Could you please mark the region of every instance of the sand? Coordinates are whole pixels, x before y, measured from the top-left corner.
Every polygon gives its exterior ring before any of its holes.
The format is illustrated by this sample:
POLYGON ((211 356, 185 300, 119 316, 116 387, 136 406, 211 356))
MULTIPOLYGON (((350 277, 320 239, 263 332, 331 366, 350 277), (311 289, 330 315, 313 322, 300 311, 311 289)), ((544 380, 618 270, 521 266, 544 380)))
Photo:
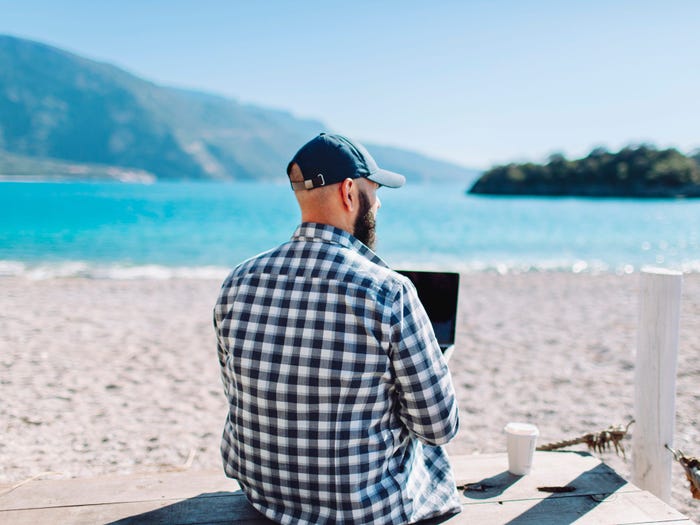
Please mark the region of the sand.
MULTIPOLYGON (((45 472, 57 472, 64 477, 87 477, 101 474, 143 472, 177 468, 220 469, 219 439, 226 411, 216 357, 211 311, 220 283, 212 280, 95 280, 76 278, 37 280, 9 276, 0 280, 0 483, 14 483, 45 472)), ((454 455, 505 451, 504 426, 509 420, 533 422, 541 429, 540 443, 570 438, 632 420, 639 275, 536 273, 508 275, 480 273, 462 275, 457 348, 450 364, 460 404, 461 431, 447 449, 454 455)), ((691 455, 700 455, 700 424, 696 416, 700 400, 700 274, 684 276, 677 391, 676 447, 691 455)), ((700 516, 700 501, 692 500, 681 467, 674 463, 672 505, 696 521, 700 516)), ((599 456, 628 479, 632 465, 610 452, 599 456)))

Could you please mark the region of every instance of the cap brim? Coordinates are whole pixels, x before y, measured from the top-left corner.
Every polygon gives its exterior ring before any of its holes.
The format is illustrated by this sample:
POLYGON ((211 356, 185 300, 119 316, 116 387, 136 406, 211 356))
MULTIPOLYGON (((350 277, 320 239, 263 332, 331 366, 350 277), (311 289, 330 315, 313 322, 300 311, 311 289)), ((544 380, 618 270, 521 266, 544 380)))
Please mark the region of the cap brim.
POLYGON ((405 181, 405 177, 397 173, 382 169, 378 169, 377 171, 366 177, 366 178, 383 186, 391 188, 398 188, 404 185, 405 181))

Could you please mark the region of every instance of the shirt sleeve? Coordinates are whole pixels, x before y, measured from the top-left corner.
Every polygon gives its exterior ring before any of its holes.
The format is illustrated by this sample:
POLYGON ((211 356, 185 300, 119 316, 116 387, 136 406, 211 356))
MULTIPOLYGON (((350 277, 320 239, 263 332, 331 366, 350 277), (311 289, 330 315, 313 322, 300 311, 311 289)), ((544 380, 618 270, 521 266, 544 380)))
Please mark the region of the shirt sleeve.
POLYGON ((449 370, 434 333, 428 316, 418 297, 416 290, 410 282, 402 282, 392 304, 392 352, 391 356, 399 403, 399 416, 406 427, 424 443, 430 445, 441 445, 447 443, 456 435, 459 425, 458 406, 449 370))
POLYGON ((220 367, 220 373, 225 395, 229 395, 231 380, 226 364, 227 356, 228 352, 223 341, 223 335, 221 332, 221 328, 219 324, 219 305, 217 304, 213 312, 213 322, 217 343, 217 354, 220 367))
POLYGON ((218 324, 216 307, 213 312, 213 324, 215 332, 217 343, 217 352, 219 364, 222 369, 225 365, 225 351, 222 340, 218 324))

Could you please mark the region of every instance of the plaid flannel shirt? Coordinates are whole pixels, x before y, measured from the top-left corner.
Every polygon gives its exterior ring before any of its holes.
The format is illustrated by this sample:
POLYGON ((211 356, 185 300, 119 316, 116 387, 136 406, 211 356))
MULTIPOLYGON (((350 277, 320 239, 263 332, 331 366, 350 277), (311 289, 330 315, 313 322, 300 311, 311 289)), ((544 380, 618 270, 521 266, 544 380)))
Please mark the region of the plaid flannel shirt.
POLYGON ((220 367, 229 410, 220 447, 226 474, 237 480, 252 505, 267 517, 281 524, 362 523, 408 523, 459 510, 459 502, 448 460, 442 447, 458 430, 458 411, 450 375, 428 318, 411 282, 391 269, 361 242, 342 230, 326 225, 305 222, 298 228, 290 242, 239 264, 225 280, 214 311, 220 367))

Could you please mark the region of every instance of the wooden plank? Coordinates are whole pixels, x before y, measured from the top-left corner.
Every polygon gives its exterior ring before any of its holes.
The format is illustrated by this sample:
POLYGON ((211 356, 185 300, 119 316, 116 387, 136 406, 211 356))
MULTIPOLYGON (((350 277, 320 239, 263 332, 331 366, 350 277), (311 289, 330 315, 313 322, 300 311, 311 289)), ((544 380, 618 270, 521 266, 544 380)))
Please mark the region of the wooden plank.
MULTIPOLYGON (((564 523, 575 523, 583 525, 633 524, 670 523, 678 525, 693 525, 690 521, 646 491, 619 494, 600 500, 585 496, 509 501, 501 502, 469 503, 463 506, 463 512, 443 522, 450 525, 457 525, 477 523, 530 525, 552 525, 564 523)), ((271 522, 255 512, 242 498, 235 498, 231 495, 203 495, 198 497, 180 501, 142 502, 100 505, 77 506, 0 512, 0 522, 21 525, 35 525, 39 523, 71 523, 78 524, 109 523, 113 525, 160 524, 185 525, 196 525, 228 523, 234 525, 269 525, 271 522)))
POLYGON ((527 500, 464 504, 462 513, 443 523, 450 525, 457 525, 479 523, 518 525, 559 525, 565 523, 574 523, 582 525, 622 525, 664 523, 669 522, 686 525, 693 525, 690 520, 646 491, 620 493, 601 500, 587 496, 575 496, 564 498, 547 498, 543 500, 527 500))
POLYGON ((681 520, 674 520, 658 522, 659 521, 653 522, 646 522, 624 523, 620 525, 650 525, 656 523, 660 523, 663 525, 694 525, 697 523, 688 518, 685 518, 681 520))
POLYGON ((144 501, 154 499, 183 499, 203 493, 232 492, 239 490, 239 486, 236 481, 225 477, 221 469, 208 471, 173 471, 106 476, 90 478, 48 480, 37 480, 23 485, 9 493, 3 494, 4 490, 11 486, 0 487, 0 510, 5 510, 78 505, 144 501))
POLYGON ((11 523, 15 525, 36 525, 42 523, 69 523, 79 525, 90 525, 98 523, 117 525, 155 524, 174 525, 230 524, 235 525, 269 525, 273 523, 255 511, 248 503, 241 492, 230 494, 203 494, 199 496, 179 501, 172 500, 129 502, 111 504, 87 505, 6 511, 0 512, 0 523, 11 523))
POLYGON ((581 452, 536 452, 533 461, 533 466, 530 474, 526 476, 514 476, 507 471, 507 457, 504 453, 481 456, 460 456, 451 458, 458 485, 468 484, 468 488, 460 490, 463 503, 528 499, 558 498, 585 495, 595 495, 636 491, 640 489, 624 480, 613 470, 589 454, 581 452))
MULTIPOLYGON (((507 455, 501 454, 451 457, 458 481, 476 484, 461 492, 464 512, 444 522, 456 525, 462 523, 626 523, 664 523, 691 524, 689 520, 654 496, 625 481, 611 469, 589 454, 577 452, 536 452, 531 474, 520 477, 507 473, 507 455), (573 487, 574 491, 556 493, 544 492, 537 487, 573 487)), ((258 525, 271 523, 250 507, 236 483, 228 479, 219 471, 188 472, 140 473, 128 476, 108 476, 90 479, 50 480, 32 481, 9 493, 0 495, 0 522, 33 525, 46 522, 91 523, 161 523, 188 524, 223 523, 258 525)))
MULTIPOLYGON (((235 492, 240 488, 235 481, 225 477, 221 470, 206 471, 178 471, 106 476, 91 478, 53 480, 37 480, 21 486, 5 496, 0 495, 0 510, 93 504, 99 504, 167 499, 182 499, 200 494, 226 491, 235 492)), ((511 476, 507 471, 507 457, 503 454, 456 456, 451 459, 458 484, 465 482, 480 484, 484 490, 463 491, 467 500, 497 498, 521 499, 537 494, 537 486, 564 486, 583 472, 590 472, 601 466, 600 461, 587 453, 577 452, 535 452, 532 474, 522 477, 511 476)), ((594 476, 590 474, 576 487, 579 492, 588 493, 606 492, 595 487, 608 487, 607 493, 614 490, 609 488, 617 483, 626 483, 610 469, 606 469, 602 475, 594 476)))
MULTIPOLYGON (((524 476, 523 479, 536 477, 544 472, 559 472, 565 476, 573 473, 577 474, 590 470, 601 463, 599 459, 586 452, 578 451, 535 451, 533 459, 532 471, 528 476, 524 476)), ((507 453, 494 453, 492 454, 463 455, 451 456, 450 460, 455 476, 459 480, 471 481, 476 478, 487 477, 496 473, 507 471, 508 464, 507 453)))

